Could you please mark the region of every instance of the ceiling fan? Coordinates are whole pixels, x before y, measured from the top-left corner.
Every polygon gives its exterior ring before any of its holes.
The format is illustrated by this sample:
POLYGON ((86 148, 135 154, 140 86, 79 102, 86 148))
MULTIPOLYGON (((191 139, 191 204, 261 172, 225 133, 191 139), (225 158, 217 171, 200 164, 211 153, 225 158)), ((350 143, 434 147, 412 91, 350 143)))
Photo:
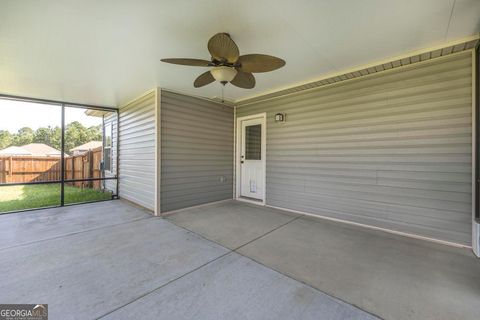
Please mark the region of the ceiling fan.
POLYGON ((218 33, 211 38, 208 42, 208 49, 211 55, 211 60, 181 58, 161 59, 162 62, 191 66, 211 67, 210 70, 200 75, 194 82, 194 87, 198 88, 218 80, 221 84, 225 85, 229 82, 238 87, 246 89, 252 89, 255 85, 255 79, 252 73, 269 72, 285 66, 285 61, 279 58, 273 56, 260 54, 249 54, 240 56, 238 47, 228 33, 218 33))

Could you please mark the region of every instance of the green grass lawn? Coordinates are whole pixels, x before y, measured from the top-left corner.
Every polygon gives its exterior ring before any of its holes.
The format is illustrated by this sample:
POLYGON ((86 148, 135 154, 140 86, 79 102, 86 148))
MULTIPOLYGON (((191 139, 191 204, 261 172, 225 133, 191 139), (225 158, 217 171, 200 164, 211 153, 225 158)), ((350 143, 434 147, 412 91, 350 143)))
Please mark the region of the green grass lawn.
MULTIPOLYGON (((60 184, 47 184, 45 185, 34 185, 12 186, 0 186, 0 214, 5 212, 12 211, 60 205, 60 184)), ((67 204, 111 199, 111 193, 92 189, 85 189, 69 186, 65 186, 65 203, 67 204)))

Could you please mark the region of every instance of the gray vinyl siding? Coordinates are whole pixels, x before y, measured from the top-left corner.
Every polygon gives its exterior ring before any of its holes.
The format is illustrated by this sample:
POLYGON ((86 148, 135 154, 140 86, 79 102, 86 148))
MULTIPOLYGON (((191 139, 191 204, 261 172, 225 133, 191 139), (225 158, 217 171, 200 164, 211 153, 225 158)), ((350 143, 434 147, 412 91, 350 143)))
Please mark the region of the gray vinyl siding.
POLYGON ((153 211, 155 206, 155 177, 156 173, 155 169, 156 131, 155 125, 156 109, 156 97, 154 91, 128 104, 120 109, 120 126, 119 139, 120 144, 119 165, 119 196, 142 206, 153 211))
POLYGON ((162 90, 161 98, 161 211, 165 212, 210 202, 232 198, 233 178, 233 108, 205 100, 169 92, 162 90))
POLYGON ((471 214, 472 144, 472 69, 471 51, 433 60, 305 92, 237 107, 237 117, 267 112, 266 189, 266 204, 271 205, 453 242, 470 245, 472 228, 471 214), (286 112, 287 123, 279 124, 273 121, 276 112, 286 112))

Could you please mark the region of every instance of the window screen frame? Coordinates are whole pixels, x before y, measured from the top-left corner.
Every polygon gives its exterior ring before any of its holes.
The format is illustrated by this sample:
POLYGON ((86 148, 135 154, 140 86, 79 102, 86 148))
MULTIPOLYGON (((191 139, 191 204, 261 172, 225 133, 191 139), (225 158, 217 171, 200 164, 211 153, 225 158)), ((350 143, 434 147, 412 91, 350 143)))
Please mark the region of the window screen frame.
MULTIPOLYGON (((26 182, 4 183, 0 183, 0 186, 34 185, 49 184, 60 184, 60 204, 54 206, 33 208, 4 212, 0 213, 3 215, 18 212, 37 210, 48 208, 60 207, 92 202, 108 201, 118 199, 119 182, 118 177, 118 166, 116 166, 115 172, 111 172, 112 176, 108 177, 77 179, 66 179, 65 174, 66 170, 65 165, 65 152, 67 151, 65 147, 65 132, 66 128, 65 119, 65 112, 66 108, 76 108, 112 112, 116 114, 117 127, 116 134, 117 162, 118 164, 119 132, 119 109, 117 108, 92 105, 45 99, 41 99, 22 96, 4 94, 0 94, 0 99, 18 101, 28 102, 58 106, 58 109, 61 115, 61 158, 60 179, 55 180, 26 182), (116 191, 109 200, 101 200, 73 203, 65 203, 65 184, 75 182, 98 181, 105 181, 108 180, 116 180, 116 191)), ((113 136, 113 124, 112 126, 112 138, 113 136)), ((112 141, 112 149, 113 147, 113 139, 112 141)))

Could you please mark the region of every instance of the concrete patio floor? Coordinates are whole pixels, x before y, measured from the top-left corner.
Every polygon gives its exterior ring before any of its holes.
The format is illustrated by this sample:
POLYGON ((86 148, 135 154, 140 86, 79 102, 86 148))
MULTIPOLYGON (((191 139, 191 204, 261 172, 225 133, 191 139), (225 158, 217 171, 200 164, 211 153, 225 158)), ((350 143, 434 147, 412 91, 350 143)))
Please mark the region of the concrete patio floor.
POLYGON ((166 218, 176 224, 200 235, 270 268, 339 299, 385 319, 480 319, 480 262, 469 249, 462 249, 391 234, 384 232, 322 219, 294 214, 288 212, 235 201, 228 201, 178 212, 166 218))
POLYGON ((47 303, 49 307, 49 319, 244 319, 375 319, 372 315, 238 253, 242 249, 294 222, 300 217, 269 209, 245 205, 232 201, 185 211, 167 219, 153 217, 146 211, 122 201, 112 201, 4 215, 0 216, 0 303, 47 303), (197 222, 189 226, 175 226, 189 215, 197 222), (223 224, 226 229, 210 236, 216 241, 207 240, 209 232, 223 224), (187 230, 199 225, 203 231, 198 233, 187 230), (206 219, 202 211, 212 223, 200 222, 206 219))

